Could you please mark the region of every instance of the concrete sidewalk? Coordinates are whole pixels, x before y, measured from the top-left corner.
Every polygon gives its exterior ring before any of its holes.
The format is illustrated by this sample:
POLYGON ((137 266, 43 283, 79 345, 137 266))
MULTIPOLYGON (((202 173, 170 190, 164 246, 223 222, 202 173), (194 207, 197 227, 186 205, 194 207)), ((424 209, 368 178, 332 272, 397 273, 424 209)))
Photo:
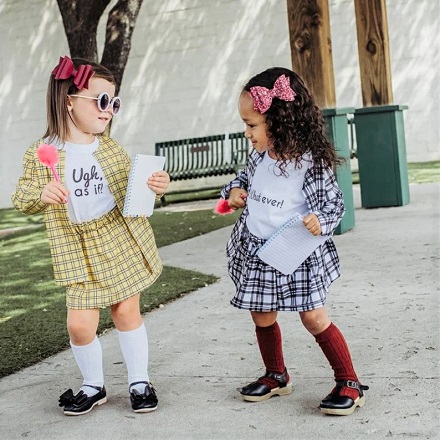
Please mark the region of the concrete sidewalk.
MULTIPOLYGON (((231 227, 159 249, 165 264, 218 275, 220 281, 145 315, 150 344, 150 375, 159 397, 159 410, 150 414, 134 414, 129 405, 125 368, 115 332, 111 330, 100 338, 103 346, 108 403, 81 417, 65 417, 57 404, 58 396, 68 387, 78 388, 81 380, 70 349, 0 381, 0 438, 6 440, 21 439, 201 439, 297 439, 301 440, 414 438, 427 439, 439 438, 440 393, 439 384, 439 208, 440 184, 411 185, 411 204, 403 207, 366 210, 356 208, 356 228, 335 238, 342 264, 342 277, 332 286, 328 299, 330 316, 346 335, 360 380, 369 387, 366 406, 347 417, 322 416, 316 406, 333 386, 332 370, 314 340, 301 325, 297 314, 281 313, 279 319, 283 331, 285 359, 295 387, 292 395, 255 404, 244 402, 235 389, 259 377, 263 369, 249 313, 235 309, 228 304, 234 288, 227 276, 224 249, 231 227)), ((355 201, 359 206, 359 194, 355 193, 355 201)))

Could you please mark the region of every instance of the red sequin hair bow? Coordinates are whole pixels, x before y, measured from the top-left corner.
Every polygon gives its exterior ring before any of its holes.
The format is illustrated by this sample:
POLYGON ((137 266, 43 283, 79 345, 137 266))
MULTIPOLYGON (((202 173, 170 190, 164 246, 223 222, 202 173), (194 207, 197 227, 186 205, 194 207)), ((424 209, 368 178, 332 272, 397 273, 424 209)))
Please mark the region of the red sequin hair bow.
POLYGON ((276 80, 272 89, 260 86, 255 86, 250 88, 250 93, 253 99, 254 103, 254 109, 262 114, 269 110, 271 106, 273 98, 275 97, 281 100, 286 101, 294 101, 296 94, 297 93, 291 89, 289 78, 283 74, 276 80))
POLYGON ((53 69, 52 73, 56 80, 62 80, 67 79, 71 77, 73 78, 73 82, 78 89, 81 90, 84 88, 88 89, 88 84, 90 79, 94 74, 92 66, 87 64, 79 65, 76 70, 72 60, 67 56, 63 56, 65 57, 60 57, 59 64, 53 69))

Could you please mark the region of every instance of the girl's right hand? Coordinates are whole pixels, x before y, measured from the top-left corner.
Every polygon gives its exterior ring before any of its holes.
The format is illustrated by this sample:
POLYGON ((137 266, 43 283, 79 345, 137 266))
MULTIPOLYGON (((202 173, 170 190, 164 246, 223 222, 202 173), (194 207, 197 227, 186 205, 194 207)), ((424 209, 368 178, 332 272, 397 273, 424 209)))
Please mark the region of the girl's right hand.
POLYGON ((42 202, 46 204, 56 204, 67 203, 67 196, 69 193, 65 187, 59 182, 55 181, 51 181, 44 187, 40 197, 42 202))
POLYGON ((234 188, 230 190, 228 201, 230 207, 235 210, 236 209, 243 208, 246 204, 247 193, 244 189, 240 188, 234 188))

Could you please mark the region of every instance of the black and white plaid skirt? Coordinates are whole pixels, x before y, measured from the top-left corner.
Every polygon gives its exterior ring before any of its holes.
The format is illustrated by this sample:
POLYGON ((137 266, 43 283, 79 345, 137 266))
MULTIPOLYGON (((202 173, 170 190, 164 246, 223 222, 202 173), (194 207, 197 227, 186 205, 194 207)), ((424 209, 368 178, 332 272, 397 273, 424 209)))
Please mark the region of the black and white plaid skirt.
POLYGON ((236 246, 234 255, 229 258, 228 265, 229 274, 236 287, 236 293, 230 303, 237 308, 260 312, 275 311, 308 311, 324 306, 329 286, 340 275, 339 268, 339 261, 334 244, 331 238, 310 255, 292 275, 285 275, 262 261, 256 254, 266 240, 257 237, 251 234, 245 225, 240 238, 240 243, 236 246))

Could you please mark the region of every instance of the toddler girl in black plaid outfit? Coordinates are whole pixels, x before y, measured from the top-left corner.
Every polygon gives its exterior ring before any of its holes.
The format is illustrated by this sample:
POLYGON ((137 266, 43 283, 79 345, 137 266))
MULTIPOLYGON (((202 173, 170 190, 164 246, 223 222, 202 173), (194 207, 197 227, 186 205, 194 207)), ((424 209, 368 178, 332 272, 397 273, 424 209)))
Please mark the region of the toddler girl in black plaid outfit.
MULTIPOLYGON (((43 212, 49 240, 56 283, 67 287, 67 325, 72 351, 83 378, 83 385, 75 395, 70 388, 61 395, 59 403, 66 415, 81 415, 106 402, 101 345, 96 335, 100 308, 110 307, 112 319, 116 327, 121 348, 127 368, 131 407, 136 412, 150 412, 157 408, 157 396, 148 376, 148 340, 139 305, 140 292, 153 283, 161 273, 162 264, 158 255, 153 233, 147 217, 124 218, 122 214, 130 167, 130 159, 125 150, 109 137, 96 134, 104 131, 114 115, 119 112, 121 101, 115 94, 115 80, 110 71, 101 65, 80 59, 72 59, 63 56, 50 75, 47 96, 47 129, 43 138, 33 144, 25 153, 22 175, 12 199, 14 206, 22 212, 29 214, 43 212), (51 169, 39 162, 40 144, 50 144, 56 147, 59 159, 52 176, 51 169)), ((170 180, 167 172, 159 171, 149 177, 145 176, 146 185, 159 196, 166 191, 170 180)))
POLYGON ((298 311, 304 326, 315 338, 334 371, 336 385, 320 404, 321 411, 326 414, 347 415, 365 403, 364 386, 358 380, 345 339, 337 327, 329 319, 325 305, 327 292, 330 285, 340 274, 338 257, 333 240, 329 238, 320 246, 291 274, 285 275, 262 261, 256 254, 264 242, 284 223, 298 213, 304 218, 303 223, 312 235, 331 235, 344 214, 343 197, 331 169, 340 162, 333 146, 324 138, 321 113, 301 79, 293 71, 283 68, 271 68, 253 77, 245 86, 239 98, 239 113, 246 126, 245 135, 252 143, 252 149, 244 170, 222 190, 222 196, 232 209, 244 208, 227 244, 228 271, 236 287, 236 293, 231 302, 237 308, 249 310, 256 327, 257 340, 266 371, 259 379, 241 388, 240 393, 245 400, 254 402, 266 400, 274 395, 286 395, 292 392, 290 377, 284 363, 281 332, 276 319, 278 311, 298 311))

